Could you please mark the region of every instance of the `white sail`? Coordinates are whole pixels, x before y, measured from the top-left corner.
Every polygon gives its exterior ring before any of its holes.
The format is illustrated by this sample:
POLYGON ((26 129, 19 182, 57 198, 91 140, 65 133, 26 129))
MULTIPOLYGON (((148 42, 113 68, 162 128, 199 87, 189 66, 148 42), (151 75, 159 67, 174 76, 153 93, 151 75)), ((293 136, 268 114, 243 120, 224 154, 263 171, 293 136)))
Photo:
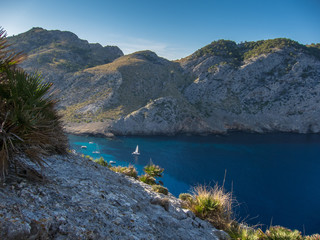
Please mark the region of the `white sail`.
POLYGON ((139 150, 138 144, 135 150, 132 154, 136 155, 140 155, 139 150))

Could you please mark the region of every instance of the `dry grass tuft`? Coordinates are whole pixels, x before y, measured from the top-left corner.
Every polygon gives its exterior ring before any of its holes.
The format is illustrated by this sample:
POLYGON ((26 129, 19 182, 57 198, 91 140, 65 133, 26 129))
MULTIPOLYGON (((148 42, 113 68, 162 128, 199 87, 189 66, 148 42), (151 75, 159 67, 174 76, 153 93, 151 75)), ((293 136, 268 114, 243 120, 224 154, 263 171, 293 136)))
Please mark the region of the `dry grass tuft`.
POLYGON ((185 206, 193 212, 195 213, 195 215, 202 219, 208 220, 214 226, 219 229, 229 229, 233 221, 232 216, 232 205, 233 201, 231 193, 226 193, 223 188, 217 185, 213 188, 199 185, 193 189, 193 195, 181 195, 181 197, 185 202, 185 206))
POLYGON ((136 179, 138 178, 138 174, 136 168, 134 166, 130 165, 127 167, 118 166, 116 167, 112 167, 110 168, 112 171, 121 173, 130 177, 132 177, 136 179))

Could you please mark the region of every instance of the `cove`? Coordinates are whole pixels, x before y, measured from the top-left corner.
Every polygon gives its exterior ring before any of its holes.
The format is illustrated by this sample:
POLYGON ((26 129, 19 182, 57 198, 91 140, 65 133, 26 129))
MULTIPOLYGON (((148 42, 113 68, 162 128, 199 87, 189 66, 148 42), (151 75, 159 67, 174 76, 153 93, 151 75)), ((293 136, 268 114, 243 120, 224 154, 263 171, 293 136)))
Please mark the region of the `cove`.
POLYGON ((226 190, 232 192, 237 201, 235 207, 236 216, 239 221, 243 220, 252 225, 261 224, 263 229, 271 225, 280 225, 292 229, 297 229, 306 234, 320 233, 320 227, 320 138, 320 134, 265 134, 233 133, 228 135, 218 136, 184 136, 168 137, 164 136, 142 137, 118 137, 111 139, 92 137, 69 135, 70 148, 77 152, 97 158, 102 157, 108 161, 116 161, 115 165, 126 166, 133 163, 141 175, 144 166, 151 161, 165 169, 163 178, 161 179, 172 194, 178 197, 180 193, 189 192, 198 184, 204 184, 213 186, 217 183, 222 186, 226 175, 224 186, 226 190), (141 155, 135 156, 131 154, 135 149, 138 144, 141 155), (83 150, 81 146, 88 146, 83 150), (96 151, 101 153, 92 153, 96 151))

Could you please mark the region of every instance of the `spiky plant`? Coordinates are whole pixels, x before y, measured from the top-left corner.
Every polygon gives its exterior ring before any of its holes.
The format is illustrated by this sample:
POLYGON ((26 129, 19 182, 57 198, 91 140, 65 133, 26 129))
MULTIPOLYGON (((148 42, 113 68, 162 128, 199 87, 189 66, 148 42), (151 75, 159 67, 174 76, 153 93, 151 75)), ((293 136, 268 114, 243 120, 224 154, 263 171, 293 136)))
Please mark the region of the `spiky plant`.
POLYGON ((271 226, 266 232, 266 236, 268 240, 302 240, 303 238, 298 230, 291 230, 284 227, 278 226, 271 226))
POLYGON ((194 212, 199 218, 207 220, 213 224, 216 228, 225 230, 228 229, 233 221, 232 216, 232 203, 233 201, 231 193, 226 193, 223 188, 217 185, 213 188, 200 185, 194 188, 193 195, 182 195, 180 199, 184 201, 184 206, 194 212))
POLYGON ((0 177, 4 179, 10 164, 24 168, 28 167, 20 161, 14 161, 13 157, 14 153, 23 153, 33 162, 42 167, 44 163, 42 156, 52 154, 62 154, 66 153, 68 143, 66 135, 63 132, 60 119, 55 108, 56 102, 49 93, 51 88, 52 84, 43 82, 42 77, 38 74, 29 74, 18 68, 17 65, 22 59, 22 54, 15 54, 9 47, 11 46, 7 43, 5 33, 0 27, 0 105, 1 109, 0 116, 0 177))
POLYGON ((232 238, 230 239, 243 240, 266 240, 266 236, 260 228, 251 227, 244 223, 239 224, 238 222, 234 221, 229 228, 225 230, 229 235, 232 238))
POLYGON ((314 234, 310 236, 307 236, 306 235, 305 240, 320 240, 320 234, 314 234))

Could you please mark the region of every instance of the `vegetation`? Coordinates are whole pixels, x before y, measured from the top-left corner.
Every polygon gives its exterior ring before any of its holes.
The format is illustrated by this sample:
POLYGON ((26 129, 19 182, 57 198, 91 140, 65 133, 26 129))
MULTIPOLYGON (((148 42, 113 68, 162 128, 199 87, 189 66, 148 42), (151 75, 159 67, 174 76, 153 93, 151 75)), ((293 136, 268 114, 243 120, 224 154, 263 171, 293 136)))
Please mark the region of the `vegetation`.
POLYGON ((127 176, 132 177, 136 179, 138 178, 138 174, 137 171, 134 166, 130 165, 127 167, 118 166, 116 167, 112 167, 110 168, 112 171, 121 173, 127 176))
POLYGON ((139 180, 149 185, 152 185, 152 189, 156 192, 162 193, 166 195, 168 194, 168 189, 162 186, 161 187, 162 182, 160 181, 159 181, 161 184, 157 184, 156 179, 156 177, 162 177, 162 176, 164 169, 152 163, 152 161, 150 161, 150 163, 146 166, 145 166, 143 170, 144 170, 145 174, 139 177, 139 180))
POLYGON ((314 234, 310 236, 307 236, 303 239, 306 240, 320 240, 320 234, 314 234))
POLYGON ((185 206, 193 212, 195 213, 195 215, 202 219, 206 219, 211 223, 218 229, 226 229, 230 228, 232 221, 232 195, 229 193, 225 193, 224 189, 216 185, 213 189, 205 186, 198 186, 194 188, 194 193, 192 196, 187 194, 180 194, 181 199, 185 201, 185 206))
MULTIPOLYGON (((294 50, 298 50, 315 57, 320 59, 320 44, 303 45, 297 42, 290 39, 284 38, 277 38, 275 39, 263 40, 255 42, 246 42, 238 44, 232 41, 228 40, 221 40, 215 41, 208 45, 200 49, 194 53, 193 57, 200 57, 205 55, 209 55, 216 56, 224 58, 222 65, 228 64, 235 67, 239 66, 242 61, 243 61, 262 54, 267 54, 276 51, 277 49, 290 48, 294 50)), ((207 70, 210 72, 214 71, 220 64, 217 64, 211 67, 207 70)))
POLYGON ((316 234, 309 236, 304 236, 297 230, 292 230, 279 226, 272 226, 264 232, 260 228, 248 226, 247 224, 238 222, 234 219, 232 209, 232 204, 234 200, 231 193, 225 192, 223 188, 217 185, 213 188, 205 186, 198 186, 194 189, 193 194, 185 193, 180 194, 179 197, 183 202, 183 207, 190 209, 194 214, 200 218, 208 221, 215 227, 228 233, 231 239, 238 240, 320 240, 320 235, 316 234))
POLYGON ((239 49, 237 45, 234 41, 226 40, 221 40, 215 41, 208 45, 196 51, 194 55, 197 57, 199 57, 209 54, 207 55, 218 56, 223 57, 228 59, 228 63, 235 66, 238 66, 242 60, 242 57, 240 53, 239 49))
POLYGON ((235 222, 234 222, 231 227, 227 231, 231 239, 242 240, 263 240, 264 234, 262 230, 260 229, 256 229, 252 227, 250 227, 244 224, 239 224, 235 222))
POLYGON ((162 174, 164 170, 158 166, 151 163, 148 165, 144 167, 145 174, 138 177, 138 173, 135 167, 131 165, 127 167, 119 166, 112 166, 106 161, 101 157, 99 159, 95 159, 95 160, 91 157, 87 155, 87 156, 82 155, 82 157, 88 158, 88 159, 93 161, 103 166, 107 167, 111 170, 115 172, 121 173, 130 177, 132 177, 141 181, 149 185, 152 185, 152 189, 156 192, 161 193, 167 195, 168 193, 168 189, 164 187, 159 184, 157 184, 155 177, 162 177, 162 174))
MULTIPOLYGON (((309 236, 304 236, 297 230, 292 230, 279 226, 272 226, 264 232, 260 228, 249 226, 245 223, 240 223, 234 219, 232 206, 234 201, 231 193, 225 192, 224 188, 217 185, 213 188, 201 185, 194 188, 192 194, 188 193, 181 193, 178 198, 182 200, 182 206, 189 209, 198 217, 211 223, 215 227, 226 232, 233 240, 320 240, 320 235, 316 234, 309 236)), ((112 170, 126 175, 132 177, 152 186, 153 191, 167 195, 168 193, 168 189, 156 183, 155 176, 162 176, 163 169, 151 163, 143 169, 150 173, 147 173, 138 177, 136 169, 132 166, 124 167, 119 166, 115 167, 111 167, 102 157, 94 160, 93 157, 81 155, 100 164, 100 165, 108 167, 112 170)), ((169 207, 169 199, 160 199, 161 203, 163 200, 165 209, 169 207)))
POLYGON ((293 231, 283 227, 279 226, 273 226, 275 227, 270 227, 266 232, 265 237, 266 235, 266 239, 271 240, 275 239, 275 240, 279 239, 284 240, 302 240, 301 232, 300 232, 296 230, 293 231))
POLYGON ((275 38, 277 39, 263 40, 255 42, 246 42, 242 44, 242 47, 247 50, 244 54, 243 58, 245 60, 255 56, 257 56, 261 54, 267 54, 272 52, 276 50, 277 49, 281 49, 287 47, 291 47, 297 49, 302 48, 300 47, 304 46, 295 41, 289 39, 283 38, 275 38))
POLYGON ((101 157, 98 159, 92 160, 102 166, 107 167, 109 167, 110 169, 111 165, 106 161, 105 161, 103 157, 101 157))
POLYGON ((164 194, 165 195, 169 194, 168 193, 168 189, 167 188, 160 185, 153 185, 152 187, 153 191, 164 194))
POLYGON ((155 178, 148 175, 149 174, 143 174, 145 175, 141 175, 139 178, 140 181, 145 183, 149 185, 154 185, 156 184, 156 180, 155 178))
POLYGON ((146 174, 150 176, 155 178, 156 177, 162 177, 162 172, 163 174, 164 169, 159 167, 160 166, 155 165, 152 163, 150 163, 150 164, 144 167, 144 169, 143 169, 146 174))
POLYGON ((187 193, 182 193, 179 195, 179 199, 180 199, 187 202, 191 201, 193 198, 193 196, 191 194, 187 193))
MULTIPOLYGON (((6 32, 0 27, 0 130, 0 177, 4 178, 8 172, 9 165, 12 164, 15 168, 17 174, 17 167, 24 169, 28 174, 36 170, 31 171, 26 164, 14 159, 14 154, 24 154, 34 163, 43 168, 45 162, 41 157, 45 155, 54 154, 64 154, 67 150, 68 141, 66 136, 63 132, 59 116, 55 110, 56 102, 50 94, 52 84, 43 82, 42 77, 38 74, 29 74, 18 68, 17 64, 23 60, 23 54, 17 53, 10 49, 6 39, 6 32)), ((42 176, 39 172, 34 176, 42 176)))

